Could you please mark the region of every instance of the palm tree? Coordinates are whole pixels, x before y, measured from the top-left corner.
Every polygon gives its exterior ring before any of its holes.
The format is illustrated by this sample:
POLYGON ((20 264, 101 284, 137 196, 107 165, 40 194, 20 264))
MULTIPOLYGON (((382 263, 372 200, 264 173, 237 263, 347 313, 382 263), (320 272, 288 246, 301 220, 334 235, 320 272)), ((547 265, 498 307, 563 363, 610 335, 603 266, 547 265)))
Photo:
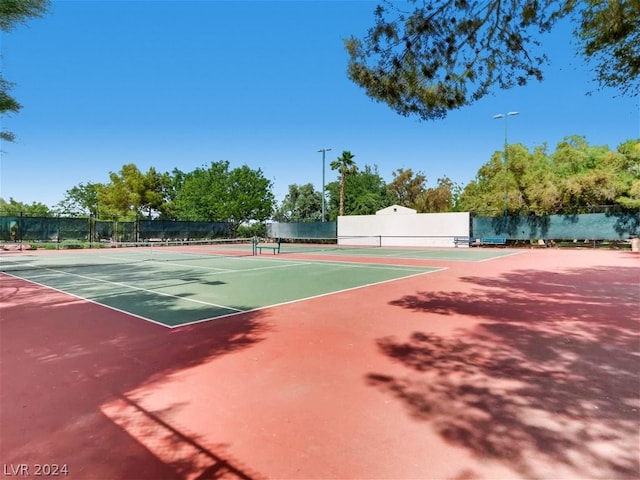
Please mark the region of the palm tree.
POLYGON ((354 173, 358 170, 355 161, 353 160, 354 156, 350 151, 343 151, 341 156, 329 164, 332 170, 339 170, 340 174, 340 182, 339 215, 344 216, 344 188, 346 175, 354 173))

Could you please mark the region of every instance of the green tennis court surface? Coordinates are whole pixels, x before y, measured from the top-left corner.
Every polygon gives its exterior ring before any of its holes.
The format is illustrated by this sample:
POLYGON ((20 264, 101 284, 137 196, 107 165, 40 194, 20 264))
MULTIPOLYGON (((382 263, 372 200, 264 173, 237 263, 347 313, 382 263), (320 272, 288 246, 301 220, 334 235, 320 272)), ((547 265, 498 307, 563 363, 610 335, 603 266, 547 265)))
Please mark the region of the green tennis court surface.
POLYGON ((353 263, 303 261, 284 258, 265 258, 258 256, 209 256, 156 251, 153 255, 138 249, 116 249, 87 252, 21 253, 3 256, 1 270, 18 277, 169 327, 174 327, 346 290, 432 272, 438 268, 353 263))

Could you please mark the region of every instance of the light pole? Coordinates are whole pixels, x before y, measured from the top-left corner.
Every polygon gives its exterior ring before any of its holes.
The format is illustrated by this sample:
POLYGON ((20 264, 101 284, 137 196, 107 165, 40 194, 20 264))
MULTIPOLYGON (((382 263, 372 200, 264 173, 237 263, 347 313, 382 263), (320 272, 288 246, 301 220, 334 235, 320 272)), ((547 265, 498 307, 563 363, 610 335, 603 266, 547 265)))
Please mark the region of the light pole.
POLYGON ((322 153, 322 208, 322 222, 325 222, 325 154, 327 151, 331 151, 331 148, 324 148, 317 151, 322 153))
POLYGON ((520 113, 513 111, 503 114, 498 114, 493 116, 494 119, 504 118, 505 122, 504 155, 505 183, 504 204, 504 216, 507 216, 508 208, 508 150, 508 142, 507 138, 508 122, 508 117, 517 115, 520 113))

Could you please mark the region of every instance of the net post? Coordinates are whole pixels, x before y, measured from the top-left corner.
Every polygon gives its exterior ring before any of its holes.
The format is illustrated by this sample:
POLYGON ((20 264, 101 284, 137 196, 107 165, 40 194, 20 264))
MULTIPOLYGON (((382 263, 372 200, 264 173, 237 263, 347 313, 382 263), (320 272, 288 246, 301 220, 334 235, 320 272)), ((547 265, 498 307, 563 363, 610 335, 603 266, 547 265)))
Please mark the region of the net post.
POLYGON ((19 241, 20 245, 20 251, 23 251, 24 246, 23 243, 23 233, 24 225, 23 216, 23 212, 21 209, 18 224, 17 238, 15 238, 15 241, 19 241))

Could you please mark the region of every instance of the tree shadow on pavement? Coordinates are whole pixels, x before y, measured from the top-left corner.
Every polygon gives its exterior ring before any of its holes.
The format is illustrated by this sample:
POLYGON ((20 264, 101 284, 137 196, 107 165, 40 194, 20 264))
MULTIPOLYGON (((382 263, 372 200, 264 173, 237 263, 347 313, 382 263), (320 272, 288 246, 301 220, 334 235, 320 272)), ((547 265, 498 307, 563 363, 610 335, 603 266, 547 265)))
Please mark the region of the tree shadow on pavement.
MULTIPOLYGON (((182 464, 179 471, 152 454, 146 446, 133 438, 101 409, 104 405, 121 399, 126 393, 146 385, 161 382, 175 373, 251 347, 262 340, 270 329, 263 312, 256 311, 172 330, 8 276, 3 276, 0 297, 2 302, 0 355, 2 370, 0 378, 0 437, 2 441, 2 462, 9 464, 57 463, 69 465, 68 479, 163 479, 195 477, 198 472, 205 478, 217 478, 235 468, 230 462, 212 462, 209 471, 189 470, 189 463, 182 464)), ((201 442, 202 450, 208 453, 210 459, 220 458, 212 446, 201 442)), ((171 299, 155 298, 156 308, 172 308, 171 299)), ((238 477, 249 478, 245 473, 238 477)), ((183 434, 183 443, 188 436, 183 434)))
POLYGON ((523 476, 537 478, 639 478, 640 392, 639 358, 640 340, 638 268, 617 267, 577 269, 556 273, 527 270, 507 273, 496 278, 464 277, 463 282, 473 287, 463 292, 421 292, 394 300, 392 304, 440 322, 443 316, 474 316, 474 327, 458 330, 452 338, 416 331, 406 340, 390 336, 377 340, 381 352, 408 368, 404 377, 371 372, 367 379, 369 384, 400 399, 414 418, 428 421, 447 442, 466 448, 477 457, 496 459, 523 476))

